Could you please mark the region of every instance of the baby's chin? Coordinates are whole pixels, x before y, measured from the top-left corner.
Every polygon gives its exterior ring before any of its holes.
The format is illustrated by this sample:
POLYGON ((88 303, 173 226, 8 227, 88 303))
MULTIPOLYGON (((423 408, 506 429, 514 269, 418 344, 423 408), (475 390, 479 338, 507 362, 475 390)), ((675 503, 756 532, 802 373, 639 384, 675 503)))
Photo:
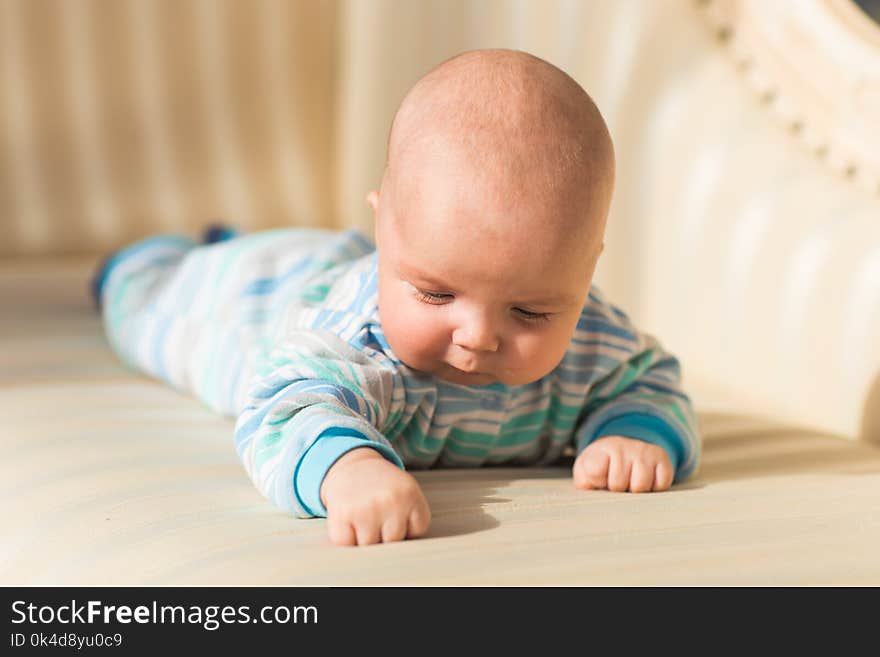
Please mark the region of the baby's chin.
POLYGON ((432 374, 438 378, 451 383, 470 386, 485 386, 495 384, 500 384, 510 387, 527 385, 543 377, 523 378, 522 372, 506 371, 502 374, 492 373, 468 373, 449 365, 445 364, 432 374))
POLYGON ((484 386, 502 382, 494 375, 481 373, 469 373, 450 367, 440 372, 435 373, 435 376, 447 382, 461 385, 476 386, 484 386))
POLYGON ((548 372, 541 373, 533 371, 527 372, 521 369, 506 368, 500 371, 486 372, 466 372, 451 365, 442 360, 424 359, 420 362, 416 359, 401 359, 401 363, 417 374, 432 376, 449 383, 468 386, 486 386, 496 384, 512 387, 527 385, 543 378, 548 372))
POLYGON ((484 386, 502 382, 497 376, 487 373, 473 373, 465 372, 445 363, 441 363, 432 367, 419 367, 407 364, 409 368, 423 375, 429 375, 446 382, 460 385, 473 386, 484 386))

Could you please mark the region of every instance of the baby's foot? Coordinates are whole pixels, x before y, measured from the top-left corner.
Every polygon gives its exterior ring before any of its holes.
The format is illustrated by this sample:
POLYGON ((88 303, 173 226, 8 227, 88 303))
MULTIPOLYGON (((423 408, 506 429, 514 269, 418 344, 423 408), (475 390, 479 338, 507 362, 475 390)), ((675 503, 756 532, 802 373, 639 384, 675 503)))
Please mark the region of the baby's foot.
POLYGON ((111 261, 116 253, 115 251, 107 255, 103 259, 96 268, 94 273, 89 283, 90 293, 95 307, 100 315, 102 309, 101 294, 103 287, 110 269, 111 261))
MULTIPOLYGON (((113 264, 113 259, 119 251, 113 251, 104 257, 96 268, 94 273, 89 283, 90 294, 96 309, 100 313, 102 309, 101 296, 102 289, 113 264)), ((241 231, 232 226, 218 222, 207 225, 203 231, 201 239, 203 244, 211 244, 231 239, 241 234, 241 231)))
POLYGON ((202 244, 210 244, 227 240, 236 237, 241 231, 229 225, 217 222, 211 224, 205 228, 202 234, 202 244))

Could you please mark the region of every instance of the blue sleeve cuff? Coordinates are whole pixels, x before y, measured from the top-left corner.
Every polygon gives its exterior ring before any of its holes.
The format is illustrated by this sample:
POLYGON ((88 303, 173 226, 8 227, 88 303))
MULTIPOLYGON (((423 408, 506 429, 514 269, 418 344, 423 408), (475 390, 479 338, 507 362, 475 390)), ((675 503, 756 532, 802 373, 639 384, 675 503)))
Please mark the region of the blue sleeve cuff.
POLYGON ((359 432, 345 428, 325 430, 312 444, 302 457, 294 472, 293 482, 294 492, 299 502, 307 512, 314 516, 326 517, 327 511, 320 498, 320 489, 326 473, 339 458, 352 449, 363 447, 370 447, 377 450, 387 459, 402 469, 405 467, 398 455, 390 447, 369 439, 359 432))
POLYGON ((641 413, 632 413, 615 417, 599 426, 592 439, 593 441, 604 436, 617 435, 640 440, 662 447, 669 456, 674 472, 678 473, 678 467, 681 461, 681 440, 677 433, 665 422, 655 416, 641 413))

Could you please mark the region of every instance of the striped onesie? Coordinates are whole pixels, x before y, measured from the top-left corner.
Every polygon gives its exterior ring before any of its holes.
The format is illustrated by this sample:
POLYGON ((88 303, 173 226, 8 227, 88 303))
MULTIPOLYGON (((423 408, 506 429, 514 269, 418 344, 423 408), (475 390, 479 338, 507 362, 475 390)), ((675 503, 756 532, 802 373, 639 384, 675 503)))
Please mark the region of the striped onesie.
POLYGON ((522 386, 453 384, 407 367, 395 355, 384 336, 378 310, 376 246, 357 230, 335 231, 301 228, 283 228, 247 234, 206 246, 180 235, 159 235, 136 242, 115 254, 108 262, 100 294, 105 329, 111 345, 125 363, 199 399, 216 412, 236 418, 233 443, 254 485, 277 507, 301 517, 327 515, 318 493, 325 473, 340 456, 355 447, 370 446, 401 468, 470 467, 493 464, 524 465, 553 463, 569 445, 578 453, 591 442, 605 435, 623 435, 660 445, 669 454, 678 482, 696 471, 701 448, 694 411, 680 384, 679 363, 650 336, 637 332, 626 316, 592 287, 567 351, 557 367, 540 380, 522 386))

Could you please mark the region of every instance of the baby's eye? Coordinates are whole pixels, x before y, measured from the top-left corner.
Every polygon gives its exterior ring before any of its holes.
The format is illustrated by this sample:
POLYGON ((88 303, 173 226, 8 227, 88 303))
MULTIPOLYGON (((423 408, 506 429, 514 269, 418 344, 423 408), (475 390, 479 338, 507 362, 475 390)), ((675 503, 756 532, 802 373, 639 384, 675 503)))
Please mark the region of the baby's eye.
POLYGON ((434 293, 421 290, 417 290, 417 296, 421 301, 432 304, 438 304, 442 303, 453 296, 450 294, 438 293, 434 293))
POLYGON ((550 317, 550 313, 536 313, 519 308, 514 309, 519 313, 522 318, 528 321, 533 322, 547 321, 550 317))

